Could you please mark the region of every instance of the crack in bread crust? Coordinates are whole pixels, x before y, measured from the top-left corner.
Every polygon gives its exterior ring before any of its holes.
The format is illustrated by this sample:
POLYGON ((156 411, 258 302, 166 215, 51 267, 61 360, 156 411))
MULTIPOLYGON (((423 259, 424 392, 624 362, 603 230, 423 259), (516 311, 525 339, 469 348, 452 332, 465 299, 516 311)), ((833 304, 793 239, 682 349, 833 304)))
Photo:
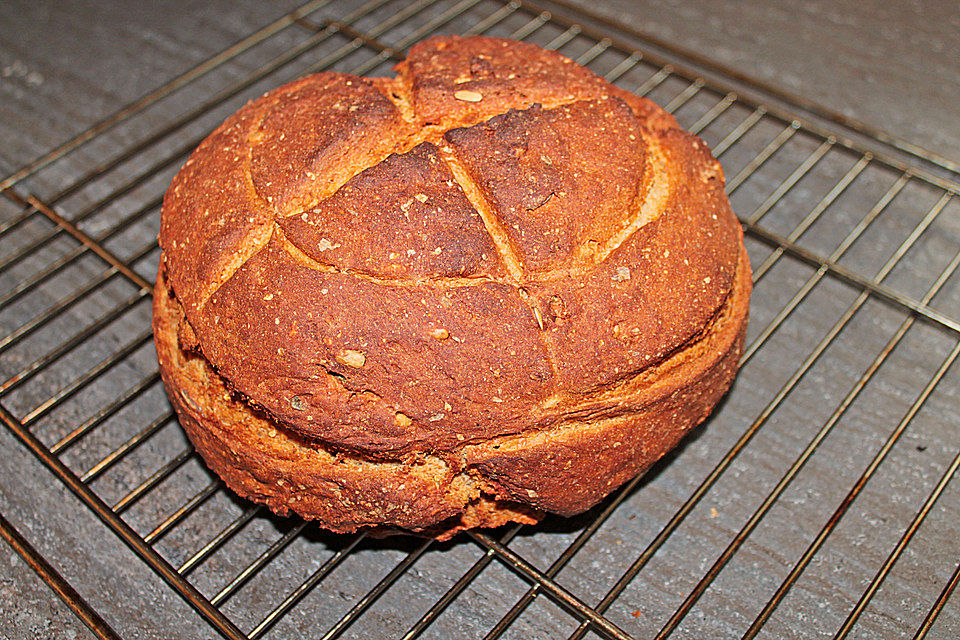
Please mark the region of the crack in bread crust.
MULTIPOLYGON (((401 155, 407 153, 424 142, 434 143, 440 150, 440 156, 452 173, 456 182, 480 216, 489 235, 507 272, 508 278, 506 282, 517 285, 529 278, 555 279, 575 272, 574 270, 554 270, 535 275, 525 274, 523 260, 500 219, 500 212, 489 200, 452 147, 443 140, 445 134, 452 130, 466 126, 461 123, 451 123, 446 126, 426 125, 397 143, 392 152, 367 165, 358 168, 329 191, 325 197, 312 201, 309 205, 288 213, 284 218, 296 218, 320 206, 335 196, 337 192, 363 173, 379 165, 390 155, 401 155)), ((637 229, 655 219, 657 214, 649 206, 641 211, 638 204, 638 212, 620 235, 606 244, 604 253, 593 262, 600 262, 628 238, 637 229)), ((384 93, 397 107, 405 121, 413 123, 409 96, 401 93, 405 88, 399 78, 382 89, 384 93)), ((545 103, 540 110, 545 113, 574 104, 596 102, 592 99, 569 98, 545 103)), ((486 123, 504 113, 497 113, 471 123, 470 126, 486 123)), ((642 202, 642 193, 638 190, 637 203, 642 202)), ((665 185, 658 185, 661 194, 665 185)), ((593 265, 588 265, 578 270, 582 271, 593 265)))
MULTIPOLYGON (((250 259, 266 246, 270 240, 275 226, 273 218, 255 229, 250 230, 246 238, 239 243, 240 248, 239 252, 230 263, 226 264, 215 277, 202 291, 198 308, 202 309, 213 295, 250 259)), ((251 195, 260 202, 262 209, 272 210, 267 200, 258 190, 253 176, 252 161, 252 155, 260 130, 266 117, 266 106, 265 104, 256 123, 249 132, 246 139, 246 152, 244 160, 244 176, 246 180, 246 187, 251 195)))
POLYGON ((219 274, 217 279, 204 290, 198 308, 201 312, 209 301, 244 265, 261 251, 269 244, 275 229, 275 223, 271 222, 248 234, 243 244, 244 251, 235 257, 234 261, 225 266, 219 274))
POLYGON ((394 103, 404 121, 410 124, 414 124, 415 120, 411 96, 401 75, 391 81, 384 83, 383 87, 386 97, 394 103))
POLYGON ((612 236, 597 254, 595 259, 596 263, 602 263, 607 257, 621 246, 642 227, 654 221, 663 213, 665 201, 669 198, 672 187, 665 168, 667 160, 662 149, 652 136, 644 136, 647 143, 647 169, 643 176, 649 176, 650 183, 646 189, 639 189, 634 207, 635 213, 632 219, 623 230, 612 236))
POLYGON ((509 275, 511 284, 519 284, 523 278, 523 264, 495 213, 492 205, 484 196, 482 192, 473 179, 469 175, 450 147, 444 145, 441 149, 441 157, 447 165, 463 192, 481 217, 484 227, 490 236, 509 275))
POLYGON ((386 278, 374 276, 357 270, 347 269, 318 262, 306 254, 287 238, 283 230, 279 225, 274 224, 274 233, 282 241, 284 250, 299 264, 313 270, 326 273, 333 273, 351 276, 361 280, 385 286, 404 287, 416 287, 424 285, 458 287, 473 286, 485 283, 495 282, 509 284, 498 279, 485 275, 470 277, 441 276, 417 278, 386 278))

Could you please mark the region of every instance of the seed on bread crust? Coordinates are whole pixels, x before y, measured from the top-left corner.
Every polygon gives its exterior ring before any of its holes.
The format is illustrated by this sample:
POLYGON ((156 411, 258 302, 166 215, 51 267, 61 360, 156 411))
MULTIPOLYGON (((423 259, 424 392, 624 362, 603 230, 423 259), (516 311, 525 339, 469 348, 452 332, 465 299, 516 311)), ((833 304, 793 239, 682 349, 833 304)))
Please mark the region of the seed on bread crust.
POLYGON ((366 361, 365 355, 359 351, 351 349, 345 349, 336 356, 337 361, 344 365, 356 368, 362 368, 366 361))
POLYGON ((459 90, 454 93, 454 97, 459 100, 467 102, 474 102, 472 103, 480 102, 483 98, 482 94, 474 91, 466 90, 459 90))

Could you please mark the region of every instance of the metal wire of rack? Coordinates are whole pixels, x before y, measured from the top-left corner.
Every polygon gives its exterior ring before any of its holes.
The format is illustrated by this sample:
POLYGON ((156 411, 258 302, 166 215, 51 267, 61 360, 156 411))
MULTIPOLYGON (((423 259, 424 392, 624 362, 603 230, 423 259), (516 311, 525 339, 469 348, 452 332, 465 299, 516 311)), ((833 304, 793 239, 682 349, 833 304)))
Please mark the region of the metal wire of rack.
MULTIPOLYGON (((273 23, 137 101, 0 182, 0 421, 64 485, 178 595, 195 609, 202 627, 228 638, 319 637, 668 637, 951 636, 960 631, 960 611, 949 601, 960 579, 955 515, 959 497, 950 483, 959 465, 957 357, 960 353, 960 176, 934 174, 894 153, 865 149, 845 137, 843 126, 825 126, 743 95, 613 28, 597 30, 550 8, 520 0, 420 0, 410 3, 373 0, 346 14, 332 2, 317 0, 273 23), (631 91, 652 97, 710 145, 728 173, 727 189, 746 231, 756 281, 747 346, 735 389, 705 427, 647 476, 634 480, 583 517, 463 535, 452 543, 328 535, 302 520, 277 518, 234 497, 202 466, 179 429, 159 382, 150 335, 150 302, 161 197, 173 173, 204 134, 251 96, 298 76, 324 69, 383 75, 411 44, 436 32, 487 34, 528 40, 560 51, 631 91)), ((1 515, 0 532, 100 638, 117 638, 126 623, 119 609, 93 605, 1 515)))

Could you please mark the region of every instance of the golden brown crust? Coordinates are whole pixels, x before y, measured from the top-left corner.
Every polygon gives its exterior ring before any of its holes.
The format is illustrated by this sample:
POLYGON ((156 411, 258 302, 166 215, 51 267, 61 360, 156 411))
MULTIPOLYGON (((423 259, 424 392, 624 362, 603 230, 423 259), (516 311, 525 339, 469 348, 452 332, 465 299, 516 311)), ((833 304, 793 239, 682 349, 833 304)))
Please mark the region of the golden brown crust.
POLYGON ((188 435, 208 464, 233 490, 282 514, 295 512, 339 533, 367 527, 396 527, 444 539, 465 528, 495 526, 511 521, 533 523, 546 511, 569 515, 588 509, 621 483, 649 468, 708 414, 733 381, 745 331, 750 291, 750 270, 744 251, 740 258, 734 288, 724 307, 699 340, 662 362, 659 366, 620 385, 611 397, 601 398, 572 418, 548 430, 495 438, 476 444, 462 444, 448 451, 386 461, 329 448, 318 441, 305 439, 229 391, 224 381, 201 355, 185 351, 178 341, 177 328, 183 320, 183 311, 170 288, 163 263, 154 294, 154 333, 163 381, 188 435))
POLYGON ((604 244, 629 222, 623 214, 634 207, 642 181, 646 151, 639 123, 627 104, 616 98, 568 103, 546 111, 538 103, 525 110, 514 109, 473 126, 451 129, 444 137, 492 207, 528 275, 538 274, 569 266, 593 266, 591 246, 604 244))
POLYGON ((479 215, 457 184, 435 145, 426 141, 406 153, 393 155, 350 180, 333 195, 300 215, 281 219, 279 223, 286 237, 309 258, 321 265, 387 280, 424 279, 497 275, 501 272, 495 249, 479 215), (365 234, 350 233, 355 228, 365 229, 365 234))
POLYGON ((538 103, 547 106, 578 100, 604 97, 609 94, 606 83, 587 70, 559 54, 528 43, 485 37, 465 38, 450 35, 431 38, 412 47, 406 60, 397 66, 411 99, 416 123, 422 126, 436 125, 444 130, 459 126, 473 124, 512 109, 524 109, 538 103))
POLYGON ((675 446, 688 431, 705 419, 713 407, 726 392, 735 376, 745 331, 750 289, 749 265, 743 252, 734 289, 720 314, 710 323, 703 336, 650 370, 622 381, 619 385, 582 403, 566 422, 550 430, 499 439, 467 448, 465 464, 489 482, 490 490, 499 497, 523 502, 536 508, 566 515, 575 514, 596 503, 616 487, 646 470, 675 446))
POLYGON ((184 429, 207 463, 233 490, 284 515, 292 511, 322 521, 325 527, 337 533, 384 525, 418 531, 432 526, 431 534, 441 539, 469 526, 495 526, 511 520, 534 522, 539 515, 528 507, 481 496, 479 489, 437 457, 417 463, 378 462, 345 455, 296 436, 231 393, 209 363, 197 354, 184 351, 177 340, 177 327, 184 315, 161 268, 154 294, 154 332, 162 377, 184 429))
POLYGON ((261 111, 260 122, 250 141, 252 182, 259 196, 282 217, 302 211, 331 193, 360 168, 377 163, 403 143, 414 131, 404 120, 398 107, 384 94, 389 88, 385 80, 360 78, 345 74, 325 73, 298 80, 268 94, 270 101, 261 111))
POLYGON ((195 327, 204 354, 239 391, 300 432, 340 446, 377 455, 420 448, 443 449, 463 438, 487 437, 496 430, 517 430, 531 410, 551 393, 551 369, 534 318, 514 287, 493 281, 480 281, 464 287, 425 282, 418 286, 398 286, 334 271, 317 270, 301 263, 275 237, 212 296, 195 327))
POLYGON ((707 414, 733 378, 747 314, 749 271, 739 226, 724 195, 722 171, 705 146, 652 103, 616 88, 554 52, 506 40, 444 36, 414 46, 396 81, 323 73, 288 84, 242 108, 204 141, 175 179, 165 198, 160 238, 164 252, 158 284, 157 339, 165 379, 188 433, 211 465, 236 489, 281 511, 292 509, 337 530, 380 525, 443 533, 466 525, 532 517, 522 505, 568 514, 582 510, 660 457, 707 414))

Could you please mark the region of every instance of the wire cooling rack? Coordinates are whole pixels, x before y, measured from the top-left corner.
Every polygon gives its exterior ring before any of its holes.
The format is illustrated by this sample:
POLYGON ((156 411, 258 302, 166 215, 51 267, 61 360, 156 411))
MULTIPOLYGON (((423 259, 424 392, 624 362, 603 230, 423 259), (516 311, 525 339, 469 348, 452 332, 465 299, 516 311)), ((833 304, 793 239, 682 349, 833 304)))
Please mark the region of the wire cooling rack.
MULTIPOLYGON (((334 2, 315 1, 254 33, 0 182, 0 422, 82 503, 84 509, 129 547, 116 557, 91 559, 91 566, 116 566, 114 579, 156 603, 154 611, 138 611, 100 593, 109 575, 76 575, 68 557, 45 557, 2 515, 1 533, 98 637, 515 637, 945 637, 960 635, 960 611, 950 598, 960 578, 957 489, 951 483, 960 461, 958 358, 960 345, 960 215, 958 175, 933 156, 906 152, 896 141, 659 43, 554 5, 484 0, 373 1, 348 12, 334 2), (248 99, 295 77, 325 69, 383 76, 415 41, 439 32, 513 37, 558 50, 618 84, 655 100, 708 142, 726 170, 728 192, 745 228, 756 281, 747 344, 735 388, 708 422, 645 477, 630 482, 592 511, 572 519, 549 518, 539 525, 463 534, 449 543, 332 535, 295 518, 279 518, 233 496, 199 461, 176 422, 159 381, 150 333, 150 286, 156 270, 160 199, 173 174, 204 135, 248 99), (171 594, 190 604, 174 631, 150 627, 157 613, 173 607, 171 594), (123 572, 128 558, 163 579, 138 583, 123 572)), ((37 517, 57 520, 54 509, 37 517)))

